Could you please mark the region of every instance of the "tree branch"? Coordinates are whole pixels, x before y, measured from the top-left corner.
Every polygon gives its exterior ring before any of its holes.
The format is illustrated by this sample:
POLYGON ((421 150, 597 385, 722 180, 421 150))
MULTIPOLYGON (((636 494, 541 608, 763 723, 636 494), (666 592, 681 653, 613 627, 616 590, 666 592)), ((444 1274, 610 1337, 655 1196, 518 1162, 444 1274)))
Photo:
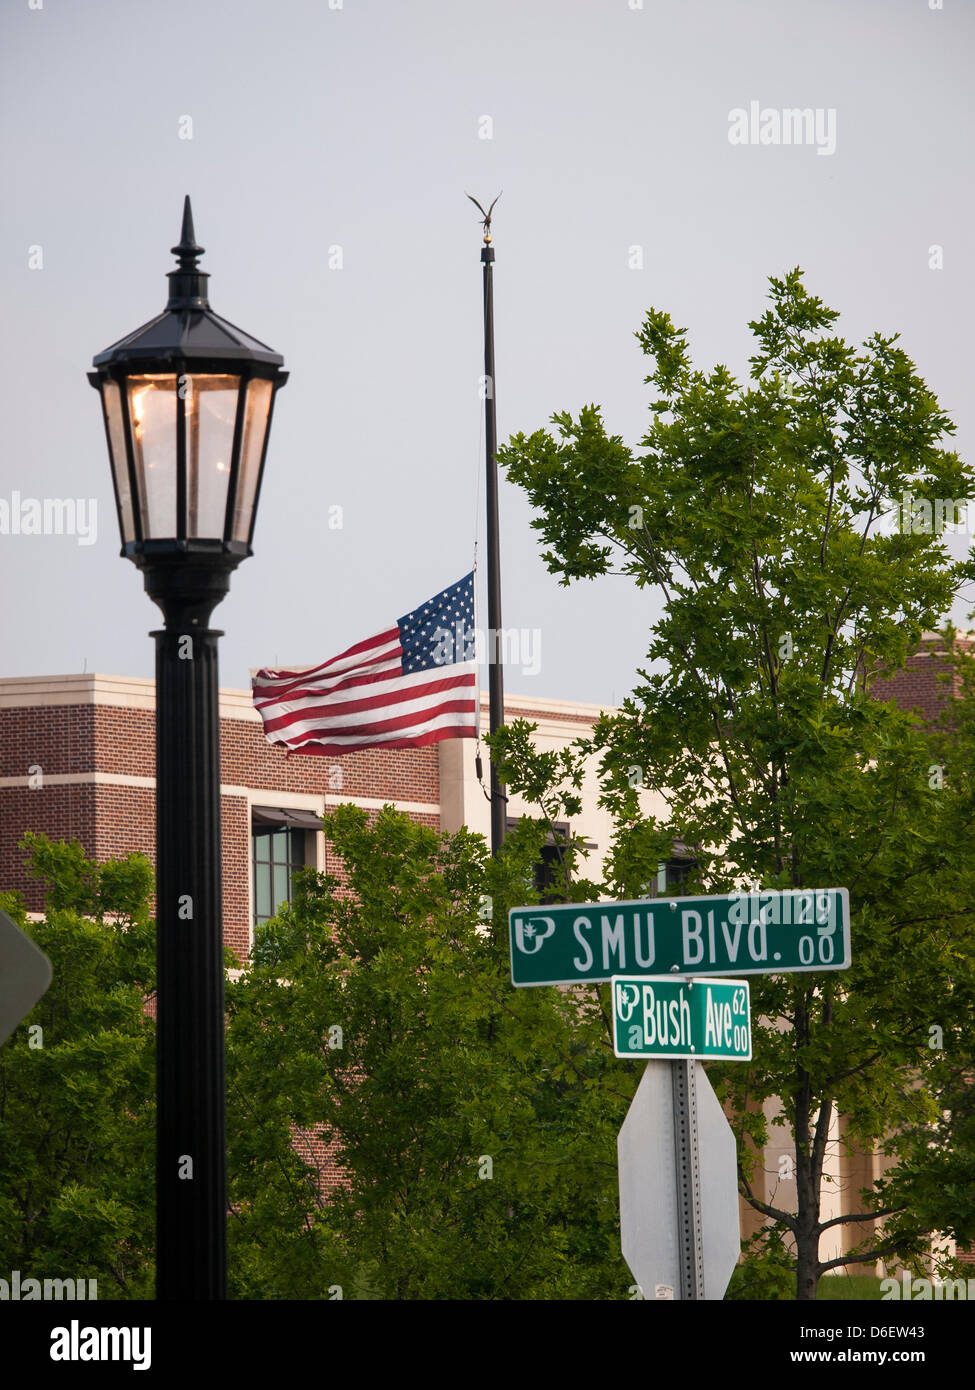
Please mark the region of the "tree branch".
POLYGON ((745 1198, 754 1209, 784 1225, 795 1235, 798 1222, 796 1216, 762 1201, 754 1196, 749 1182, 739 1168, 739 1179, 745 1198))
POLYGON ((819 1223, 818 1228, 820 1233, 831 1227, 843 1224, 880 1219, 887 1216, 898 1214, 906 1210, 906 1205, 898 1208, 885 1208, 872 1212, 844 1215, 819 1223))

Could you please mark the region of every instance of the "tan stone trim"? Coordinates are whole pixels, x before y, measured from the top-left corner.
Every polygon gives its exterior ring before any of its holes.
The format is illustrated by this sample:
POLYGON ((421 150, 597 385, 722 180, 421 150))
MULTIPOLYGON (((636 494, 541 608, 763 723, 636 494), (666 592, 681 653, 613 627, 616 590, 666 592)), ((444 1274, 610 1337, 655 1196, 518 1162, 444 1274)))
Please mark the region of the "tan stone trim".
MULTIPOLYGON (((539 697, 506 693, 504 697, 505 713, 520 709, 546 711, 562 715, 574 715, 579 717, 581 721, 588 721, 596 718, 603 713, 614 712, 612 707, 539 697)), ((489 695, 485 692, 481 692, 482 710, 487 709, 489 704, 489 695)))
POLYGON ((246 796, 250 805, 264 805, 284 809, 323 811, 323 807, 330 811, 342 804, 349 803, 368 810, 380 810, 385 805, 390 804, 398 811, 437 815, 440 810, 439 802, 418 802, 366 797, 348 794, 334 795, 282 792, 259 788, 233 788, 223 790, 223 794, 246 796))
POLYGON ((0 708, 103 704, 150 710, 155 709, 155 683, 153 679, 85 673, 35 677, 0 678, 0 708))
POLYGON ((238 720, 242 722, 255 723, 263 727, 263 722, 259 711, 254 707, 252 692, 248 690, 239 690, 228 688, 220 688, 220 712, 222 718, 238 720))
MULTIPOLYGON (((102 785, 125 786, 155 789, 155 779, 149 777, 93 771, 74 774, 43 774, 43 784, 39 791, 49 786, 76 785, 102 785)), ((11 787, 28 787, 29 775, 17 777, 0 777, 0 789, 11 787)))
MULTIPOLYGON (((37 707, 76 704, 101 704, 152 711, 155 707, 155 679, 92 673, 70 674, 0 678, 0 708, 37 707)), ((506 711, 532 710, 579 717, 581 722, 591 721, 605 710, 602 706, 540 697, 508 694, 505 698, 506 711)), ((220 716, 250 723, 261 723, 261 716, 253 706, 251 691, 223 687, 220 691, 220 716)), ((481 698, 482 708, 487 709, 488 695, 484 693, 481 698)))
POLYGON ((440 810, 440 801, 418 802, 373 798, 351 795, 343 795, 330 799, 327 803, 329 811, 333 809, 344 802, 349 802, 362 808, 380 810, 384 805, 391 804, 397 810, 433 815, 438 815, 440 810))
MULTIPOLYGON (((565 745, 577 737, 591 735, 593 719, 580 717, 576 719, 550 720, 538 717, 538 706, 525 707, 524 714, 510 708, 506 699, 506 715, 508 719, 525 717, 529 722, 537 725, 536 734, 540 737, 550 737, 565 745)), ((489 715, 486 708, 482 708, 480 719, 480 731, 482 736, 489 732, 489 715)))
MULTIPOLYGON (((324 794, 283 792, 272 789, 221 784, 221 796, 246 800, 249 805, 271 805, 286 808, 321 811, 326 804, 331 809, 344 802, 350 802, 365 809, 377 810, 390 803, 399 811, 438 815, 440 810, 439 802, 417 802, 347 795, 326 798, 324 794)), ((50 786, 77 785, 103 785, 155 789, 155 778, 93 771, 84 773, 44 775, 43 786, 35 790, 41 791, 50 786)), ((28 788, 29 776, 0 777, 0 790, 8 788, 28 788)))

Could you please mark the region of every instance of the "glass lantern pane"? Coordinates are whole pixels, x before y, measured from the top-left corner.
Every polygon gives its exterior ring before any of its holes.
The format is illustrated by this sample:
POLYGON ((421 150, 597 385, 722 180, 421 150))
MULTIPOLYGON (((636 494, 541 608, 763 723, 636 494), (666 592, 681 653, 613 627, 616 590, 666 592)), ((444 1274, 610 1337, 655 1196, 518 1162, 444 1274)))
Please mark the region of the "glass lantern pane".
POLYGON ((232 539, 246 543, 249 539, 253 516, 259 472, 272 396, 272 382, 264 379, 252 379, 248 385, 236 496, 231 535, 232 539))
POLYGON ((142 375, 129 377, 127 384, 135 466, 144 539, 173 538, 177 537, 176 494, 176 397, 177 379, 175 375, 142 375))
POLYGON ((235 421, 240 378, 236 375, 194 375, 186 379, 185 415, 187 475, 187 537, 221 539, 224 533, 228 484, 230 476, 235 421))
POLYGON ((102 383, 102 394, 107 419, 112 467, 121 520, 122 544, 135 540, 135 530, 132 499, 123 425, 121 395, 118 383, 105 379, 102 383))

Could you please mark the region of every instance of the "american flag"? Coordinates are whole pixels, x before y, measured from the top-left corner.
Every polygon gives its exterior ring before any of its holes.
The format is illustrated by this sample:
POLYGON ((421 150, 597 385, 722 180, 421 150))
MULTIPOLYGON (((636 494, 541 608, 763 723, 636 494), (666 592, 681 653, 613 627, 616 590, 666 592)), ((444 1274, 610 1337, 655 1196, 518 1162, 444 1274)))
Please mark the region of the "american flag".
POLYGON ((423 746, 451 738, 477 735, 473 571, 390 626, 321 665, 291 670, 261 669, 252 680, 254 704, 262 716, 266 738, 295 752, 333 756, 375 747, 392 749, 423 746))

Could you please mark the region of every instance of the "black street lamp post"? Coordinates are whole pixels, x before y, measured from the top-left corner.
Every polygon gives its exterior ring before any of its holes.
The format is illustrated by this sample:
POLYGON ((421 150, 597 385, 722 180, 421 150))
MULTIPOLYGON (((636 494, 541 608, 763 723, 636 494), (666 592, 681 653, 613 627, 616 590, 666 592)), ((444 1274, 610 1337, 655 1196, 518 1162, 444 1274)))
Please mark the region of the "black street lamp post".
POLYGON ((224 990, 221 875, 218 632, 209 627, 212 611, 229 590, 231 572, 252 552, 251 545, 275 393, 287 380, 282 357, 212 312, 187 197, 165 311, 94 358, 89 382, 100 390, 124 555, 143 570, 145 589, 164 615, 165 627, 152 633, 156 643, 157 1027, 157 1297, 161 1299, 223 1299, 226 1295, 226 1228, 224 990))

